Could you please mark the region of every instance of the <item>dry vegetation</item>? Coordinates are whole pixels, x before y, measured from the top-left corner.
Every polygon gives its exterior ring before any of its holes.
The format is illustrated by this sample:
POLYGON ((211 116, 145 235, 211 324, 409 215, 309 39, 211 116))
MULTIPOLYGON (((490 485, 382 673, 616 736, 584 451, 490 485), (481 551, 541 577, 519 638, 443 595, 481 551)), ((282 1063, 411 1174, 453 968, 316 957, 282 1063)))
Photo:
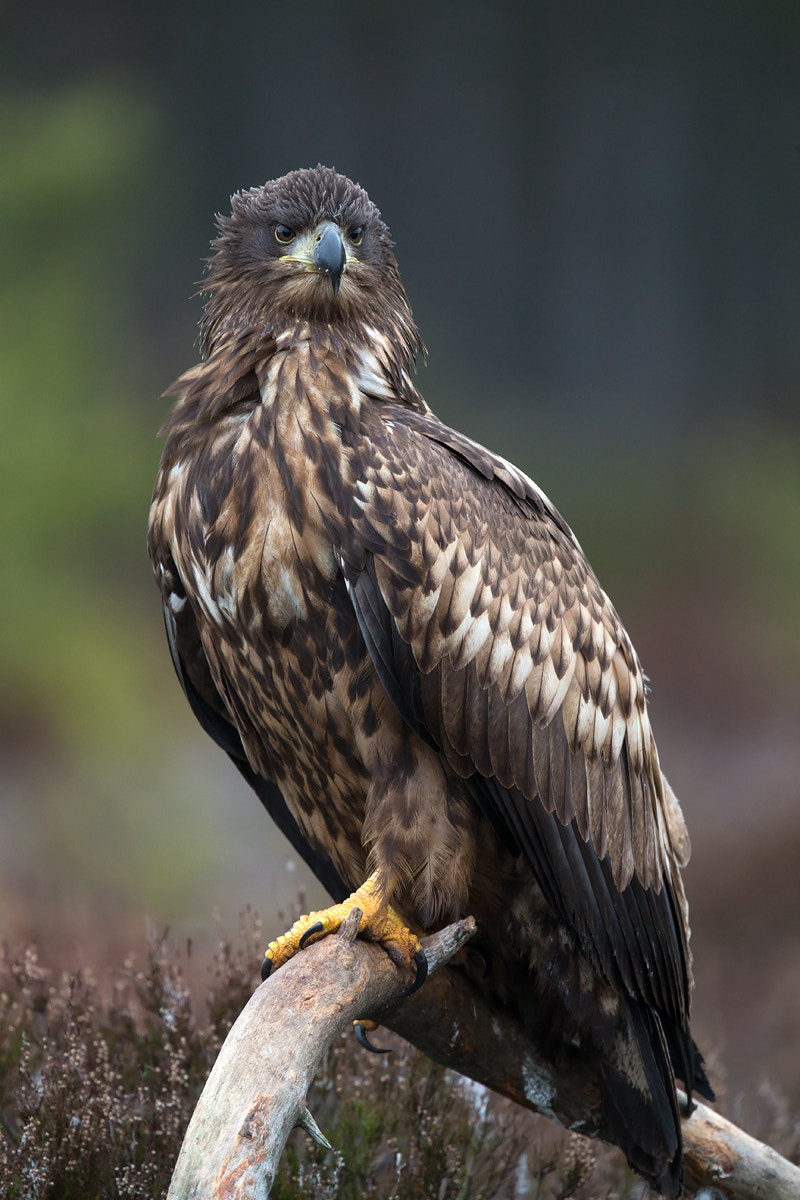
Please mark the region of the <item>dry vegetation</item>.
MULTIPOLYGON (((0 962, 0 1125, 0 1193, 12 1200, 97 1200, 163 1196, 185 1128, 217 1049, 252 989, 258 924, 247 918, 237 949, 222 940, 212 963, 202 1019, 197 1017, 186 978, 192 955, 177 955, 164 940, 153 943, 146 968, 138 971, 132 962, 96 978, 89 971, 56 975, 41 964, 32 945, 15 954, 6 948, 0 962)), ((594 1200, 648 1195, 614 1154, 536 1118, 434 1066, 401 1041, 383 1032, 394 1053, 376 1058, 362 1052, 348 1036, 332 1047, 310 1097, 311 1108, 336 1150, 325 1153, 298 1131, 292 1136, 274 1193, 275 1200, 301 1198, 475 1200, 479 1197, 594 1200)), ((780 1096, 773 1096, 771 1141, 786 1153, 798 1155, 798 1126, 780 1096)))
POLYGON ((205 1023, 196 1021, 180 963, 163 945, 153 945, 146 970, 136 970, 132 962, 100 979, 85 971, 56 977, 41 964, 32 945, 15 954, 5 948, 0 965, 0 1062, 3 1071, 0 1081, 0 1194, 14 1200, 158 1197, 165 1191, 189 1116, 222 1040, 251 991, 241 956, 234 957, 224 943, 216 958, 205 1023))
MULTIPOLYGON (((95 976, 87 971, 57 975, 42 965, 32 945, 15 953, 6 948, 0 961, 0 1194, 12 1200, 100 1200, 164 1195, 188 1120, 218 1048, 252 989, 258 925, 248 917, 237 948, 223 940, 206 975, 206 1003, 194 1006, 186 978, 198 969, 190 954, 179 955, 163 940, 153 942, 145 970, 128 961, 120 970, 95 976)), ((351 1200, 476 1200, 480 1197, 593 1200, 647 1195, 616 1155, 543 1121, 433 1065, 406 1044, 381 1031, 394 1052, 378 1057, 364 1053, 349 1035, 334 1045, 312 1090, 309 1106, 336 1150, 326 1153, 298 1131, 291 1138, 273 1195, 278 1200, 312 1197, 351 1200)))

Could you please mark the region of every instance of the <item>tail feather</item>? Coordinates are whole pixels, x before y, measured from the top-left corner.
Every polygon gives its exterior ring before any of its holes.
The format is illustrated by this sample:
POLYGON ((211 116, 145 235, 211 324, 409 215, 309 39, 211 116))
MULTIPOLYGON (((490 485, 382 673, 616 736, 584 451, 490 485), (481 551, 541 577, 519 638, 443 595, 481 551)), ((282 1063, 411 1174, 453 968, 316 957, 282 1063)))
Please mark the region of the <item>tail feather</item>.
POLYGON ((677 1197, 681 1192, 682 1169, 681 1121, 668 1049, 659 1017, 645 1005, 631 1001, 627 1011, 628 1020, 618 1031, 612 1051, 603 1054, 599 1077, 601 1100, 604 1113, 615 1141, 624 1152, 630 1165, 665 1197, 677 1197))
POLYGON ((688 1098, 691 1104, 692 1094, 696 1092, 705 1099, 711 1101, 715 1100, 715 1095, 706 1075, 703 1057, 692 1039, 688 1029, 676 1026, 664 1029, 673 1071, 676 1077, 684 1083, 688 1098))
POLYGON ((692 1042, 694 1054, 694 1059, 693 1064, 694 1068, 693 1091, 698 1093, 705 1099, 712 1102, 716 1099, 715 1093, 707 1077, 705 1069, 705 1064, 702 1056, 696 1045, 692 1042))

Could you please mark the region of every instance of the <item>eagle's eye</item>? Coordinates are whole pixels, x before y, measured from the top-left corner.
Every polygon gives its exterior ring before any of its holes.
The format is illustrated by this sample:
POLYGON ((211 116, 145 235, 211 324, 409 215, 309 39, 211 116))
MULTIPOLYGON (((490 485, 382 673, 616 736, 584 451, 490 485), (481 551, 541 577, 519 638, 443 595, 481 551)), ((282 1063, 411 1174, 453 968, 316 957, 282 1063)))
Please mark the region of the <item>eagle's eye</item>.
POLYGON ((363 237, 364 227, 359 225, 351 228, 348 234, 349 239, 354 246, 360 245, 363 237))
POLYGON ((294 240, 295 236, 294 230, 284 224, 278 223, 275 227, 274 231, 276 240, 283 244, 287 244, 294 240))

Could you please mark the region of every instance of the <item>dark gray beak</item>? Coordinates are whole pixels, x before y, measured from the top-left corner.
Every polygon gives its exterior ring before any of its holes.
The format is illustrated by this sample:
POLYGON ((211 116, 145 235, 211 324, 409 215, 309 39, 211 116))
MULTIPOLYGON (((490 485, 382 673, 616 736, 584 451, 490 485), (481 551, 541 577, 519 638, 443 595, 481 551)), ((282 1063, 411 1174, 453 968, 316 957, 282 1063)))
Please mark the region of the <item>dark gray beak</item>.
POLYGON ((346 252, 341 238, 334 225, 327 225, 313 252, 313 260, 317 268, 329 276, 335 296, 338 292, 346 260, 346 252))

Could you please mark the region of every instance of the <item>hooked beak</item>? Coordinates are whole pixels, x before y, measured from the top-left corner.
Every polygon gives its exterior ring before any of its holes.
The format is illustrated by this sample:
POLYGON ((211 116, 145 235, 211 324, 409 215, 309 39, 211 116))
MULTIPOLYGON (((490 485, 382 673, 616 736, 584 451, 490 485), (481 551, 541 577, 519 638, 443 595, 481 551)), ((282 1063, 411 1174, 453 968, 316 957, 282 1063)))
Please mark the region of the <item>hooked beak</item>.
POLYGON ((340 234, 336 226, 332 224, 326 224, 315 246, 312 255, 315 266, 329 277, 333 289, 334 297, 338 292, 342 275, 347 259, 346 251, 340 234))

